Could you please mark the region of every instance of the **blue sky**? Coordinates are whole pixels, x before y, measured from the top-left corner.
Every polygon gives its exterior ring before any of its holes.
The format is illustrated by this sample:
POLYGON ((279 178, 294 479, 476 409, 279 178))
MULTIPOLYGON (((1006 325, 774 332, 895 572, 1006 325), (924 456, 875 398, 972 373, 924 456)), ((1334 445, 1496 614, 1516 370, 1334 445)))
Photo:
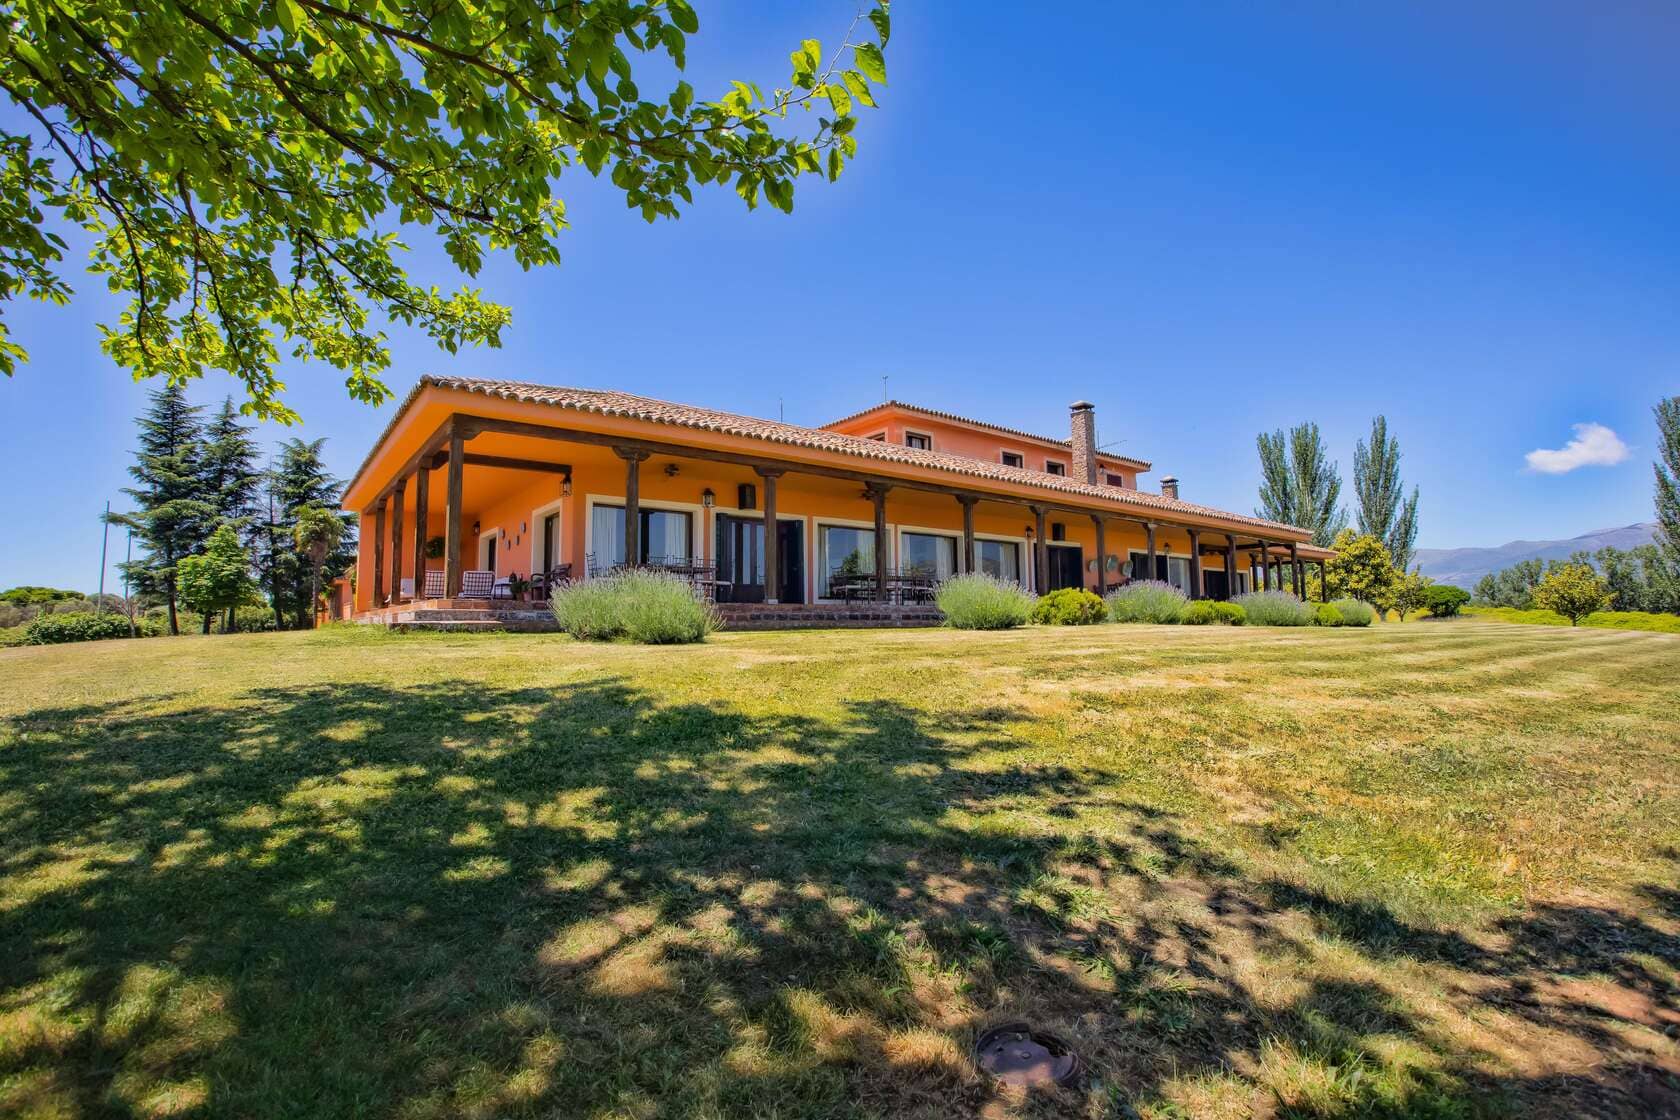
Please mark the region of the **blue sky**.
MULTIPOLYGON (((561 267, 532 275, 496 261, 475 282, 514 309, 504 348, 447 356, 410 331, 392 331, 397 397, 425 370, 620 389, 815 425, 878 400, 885 374, 893 396, 1046 433, 1063 433, 1070 400, 1095 401, 1101 439, 1181 477, 1186 498, 1246 512, 1256 502, 1255 432, 1316 419, 1345 472, 1372 414, 1385 412, 1405 451, 1404 477, 1422 487, 1420 545, 1449 547, 1564 535, 1651 518, 1652 404, 1680 391, 1680 81, 1671 63, 1680 9, 1651 4, 1122 5, 1068 9, 900 0, 888 57, 891 87, 860 128, 861 154, 837 185, 802 185, 793 215, 746 213, 731 193, 708 196, 679 222, 647 226, 582 171, 562 181, 572 220, 561 267)), ((0 390, 7 439, 0 446, 0 587, 26 582, 91 588, 98 579, 99 508, 120 496, 144 391, 100 356, 94 324, 115 312, 100 280, 78 274, 72 308, 11 305, 6 316, 34 359, 0 390)), ((785 79, 787 52, 808 34, 832 43, 852 14, 846 3, 701 3, 702 30, 690 48, 690 76, 702 94, 732 78, 785 79)), ((348 476, 391 411, 350 402, 331 368, 286 367, 287 398, 306 420, 297 433, 264 426, 262 439, 327 436, 329 462, 348 476)), ((446 287, 455 283, 441 257, 416 236, 410 270, 446 287)), ((192 387, 193 398, 211 404, 236 387, 218 375, 192 387)))

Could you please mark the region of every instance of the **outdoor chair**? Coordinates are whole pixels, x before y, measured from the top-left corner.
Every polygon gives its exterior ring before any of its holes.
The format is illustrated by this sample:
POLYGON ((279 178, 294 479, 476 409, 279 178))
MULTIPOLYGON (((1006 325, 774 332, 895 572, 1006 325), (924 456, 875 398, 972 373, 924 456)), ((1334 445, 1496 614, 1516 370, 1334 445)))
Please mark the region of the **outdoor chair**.
POLYGON ((446 594, 445 577, 446 573, 439 568, 425 572, 424 591, 424 598, 429 599, 437 599, 444 598, 446 594))
POLYGON ((412 601, 414 597, 414 580, 411 578, 404 578, 399 581, 398 596, 398 600, 408 600, 412 601))
POLYGON ((495 580, 495 573, 485 570, 470 570, 462 573, 461 598, 492 599, 495 580))

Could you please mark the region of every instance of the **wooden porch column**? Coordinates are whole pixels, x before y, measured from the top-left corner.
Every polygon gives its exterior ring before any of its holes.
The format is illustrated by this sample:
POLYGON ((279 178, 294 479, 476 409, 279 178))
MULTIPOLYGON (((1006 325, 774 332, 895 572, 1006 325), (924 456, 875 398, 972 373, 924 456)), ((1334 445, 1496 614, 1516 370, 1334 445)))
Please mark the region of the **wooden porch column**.
POLYGON ((1190 571, 1191 599, 1204 599, 1202 584, 1202 571, 1199 530, 1191 529, 1187 531, 1190 539, 1190 571))
POLYGON ((1035 519, 1034 564, 1035 593, 1041 596, 1049 592, 1048 557, 1048 547, 1046 527, 1046 509, 1041 506, 1031 506, 1035 519))
POLYGON ((1306 592, 1305 579, 1300 564, 1298 543, 1292 541, 1289 546, 1292 581, 1296 596, 1302 600, 1306 600, 1306 592))
POLYGON ((1249 559, 1250 590, 1265 590, 1259 581, 1260 570, 1258 564, 1258 553, 1250 552, 1249 559))
POLYGON ((1105 518, 1100 515, 1092 515, 1095 531, 1095 535, 1097 567, 1097 592, 1100 596, 1106 593, 1106 549, 1105 518))
POLYGON ((452 429, 449 437, 446 482, 446 502, 445 597, 458 597, 461 588, 462 502, 464 456, 463 441, 458 431, 452 429))
POLYGON ((372 606, 377 607, 385 605, 384 582, 384 554, 386 499, 382 499, 375 505, 375 519, 372 606))
POLYGON ((975 570, 974 509, 978 499, 972 496, 960 495, 956 498, 962 507, 963 536, 962 540, 961 561, 963 574, 972 574, 975 570))
POLYGON ((1238 593, 1237 578, 1238 571, 1236 538, 1234 534, 1226 534, 1227 549, 1225 559, 1226 585, 1226 599, 1234 598, 1238 593))
POLYGON ((777 515, 777 483, 782 471, 756 467, 756 473, 763 479, 764 503, 764 560, 765 604, 778 604, 780 597, 779 542, 777 515))
POLYGON ((390 598, 393 606, 400 602, 401 574, 403 563, 403 545, 404 503, 406 487, 406 480, 399 480, 392 493, 391 534, 391 571, 390 598))
POLYGON ((1260 590, 1271 590, 1269 563, 1269 543, 1263 538, 1258 540, 1258 552, 1260 572, 1260 590))
POLYGON ((648 452, 632 448, 615 447, 614 452, 626 461, 625 503, 624 510, 625 520, 624 545, 626 566, 634 567, 640 565, 639 473, 640 463, 650 456, 648 452))
POLYGON ((1155 522, 1145 522, 1148 574, 1147 579, 1152 580, 1158 579, 1157 554, 1156 556, 1155 522))
POLYGON ((415 518, 415 545, 413 557, 414 583, 414 600, 419 601, 425 594, 426 547, 428 527, 429 478, 430 470, 423 461, 416 471, 415 480, 416 513, 415 518))
POLYGON ((890 486, 878 483, 868 483, 866 490, 873 504, 874 518, 874 558, 877 601, 884 602, 887 596, 887 550, 888 546, 886 508, 886 497, 890 486))

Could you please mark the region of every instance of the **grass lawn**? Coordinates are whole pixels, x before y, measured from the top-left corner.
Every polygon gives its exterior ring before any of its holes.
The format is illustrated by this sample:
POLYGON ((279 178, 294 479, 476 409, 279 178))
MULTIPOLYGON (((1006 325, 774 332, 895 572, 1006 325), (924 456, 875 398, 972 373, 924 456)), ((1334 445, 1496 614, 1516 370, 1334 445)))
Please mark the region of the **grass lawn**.
MULTIPOLYGON (((1579 625, 1588 627, 1656 631, 1668 633, 1680 633, 1680 615, 1642 612, 1600 611, 1586 616, 1579 625)), ((1515 623, 1560 626, 1572 625, 1567 617, 1550 610, 1468 606, 1462 609, 1467 616, 1494 621, 1515 623)))
POLYGON ((698 648, 593 647, 546 635, 393 635, 356 629, 0 650, 0 1116, 493 1117, 1660 1117, 1680 1112, 1680 637, 1461 620, 1351 631, 1108 626, 985 634, 942 631, 722 634, 698 648), (995 1091, 966 1059, 978 1029, 1026 1018, 1074 1042, 1090 1072, 1078 1087, 1021 1096, 995 1091))

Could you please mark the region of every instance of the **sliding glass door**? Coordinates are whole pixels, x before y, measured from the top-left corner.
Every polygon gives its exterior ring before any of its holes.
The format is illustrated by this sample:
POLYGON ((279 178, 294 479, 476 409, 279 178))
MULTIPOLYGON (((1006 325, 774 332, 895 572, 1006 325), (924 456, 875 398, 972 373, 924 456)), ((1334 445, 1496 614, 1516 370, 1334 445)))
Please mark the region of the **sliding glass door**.
MULTIPOLYGON (((637 564, 692 558, 693 523, 689 512, 644 508, 640 510, 640 528, 637 564)), ((625 563, 625 512, 622 506, 594 505, 591 516, 591 547, 597 566, 606 567, 625 563)))

